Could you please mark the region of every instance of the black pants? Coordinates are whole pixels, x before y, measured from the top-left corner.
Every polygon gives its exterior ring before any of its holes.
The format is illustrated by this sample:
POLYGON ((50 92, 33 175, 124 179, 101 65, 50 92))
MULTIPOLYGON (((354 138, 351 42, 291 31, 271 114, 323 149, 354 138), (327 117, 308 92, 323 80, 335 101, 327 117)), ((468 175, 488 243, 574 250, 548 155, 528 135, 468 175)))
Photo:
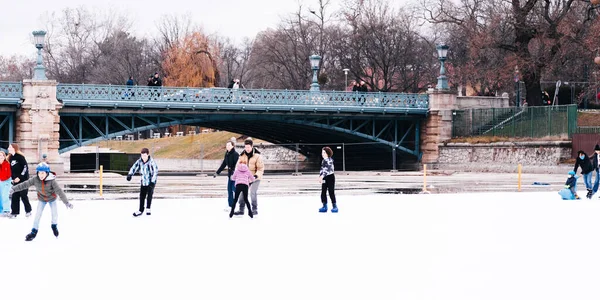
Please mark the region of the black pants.
POLYGON ((140 201, 139 212, 143 212, 145 207, 147 208, 150 209, 154 190, 154 186, 141 186, 140 191, 140 201), (147 195, 147 201, 145 201, 146 197, 147 195), (145 206, 145 203, 148 204, 145 206))
POLYGON ((234 212, 240 193, 243 195, 243 199, 247 208, 249 212, 249 215, 252 215, 252 213, 250 205, 248 198, 248 194, 249 186, 245 184, 239 184, 235 186, 235 193, 233 206, 231 207, 230 218, 234 213, 234 212))
POLYGON ((332 204, 336 205, 335 188, 335 178, 334 174, 331 174, 324 177, 322 185, 321 200, 323 204, 327 204, 327 191, 329 191, 329 195, 331 199, 332 204))
POLYGON ((23 202, 25 210, 26 213, 30 213, 32 210, 32 208, 28 198, 28 189, 18 192, 14 192, 11 199, 11 214, 16 215, 20 214, 20 200, 23 202))

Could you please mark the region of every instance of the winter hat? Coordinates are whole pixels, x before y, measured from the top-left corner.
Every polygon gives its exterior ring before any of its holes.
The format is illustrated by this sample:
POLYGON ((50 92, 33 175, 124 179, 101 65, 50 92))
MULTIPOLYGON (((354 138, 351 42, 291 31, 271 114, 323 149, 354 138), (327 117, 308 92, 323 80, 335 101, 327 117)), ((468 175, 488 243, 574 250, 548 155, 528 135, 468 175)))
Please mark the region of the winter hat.
POLYGON ((598 144, 596 144, 594 151, 600 151, 600 145, 598 144))
POLYGON ((2 153, 3 151, 6 156, 8 154, 8 150, 3 148, 0 148, 0 150, 2 153))
POLYGON ((568 172, 568 175, 574 176, 576 173, 575 172, 571 170, 571 171, 568 172))
POLYGON ((50 168, 47 163, 41 162, 43 163, 39 163, 36 168, 36 172, 50 172, 50 168))

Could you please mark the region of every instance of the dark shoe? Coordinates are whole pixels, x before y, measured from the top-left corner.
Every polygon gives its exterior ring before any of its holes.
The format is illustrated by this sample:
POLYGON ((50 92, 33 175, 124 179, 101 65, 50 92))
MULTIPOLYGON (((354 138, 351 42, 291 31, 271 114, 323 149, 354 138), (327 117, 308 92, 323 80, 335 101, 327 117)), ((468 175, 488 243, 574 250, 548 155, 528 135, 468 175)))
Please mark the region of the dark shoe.
POLYGON ((147 216, 151 215, 151 210, 152 209, 148 208, 146 210, 146 215, 149 215, 147 216))
POLYGON ((244 211, 236 211, 235 210, 234 215, 238 216, 239 215, 244 215, 244 211))
POLYGON ((252 215, 257 215, 258 214, 257 210, 252 210, 252 215))
POLYGON ((37 236, 38 230, 34 228, 35 229, 32 229, 31 233, 29 233, 26 237, 26 241, 31 241, 37 236))
POLYGON ((57 237, 59 236, 59 232, 57 228, 57 224, 52 224, 51 226, 54 236, 57 237))

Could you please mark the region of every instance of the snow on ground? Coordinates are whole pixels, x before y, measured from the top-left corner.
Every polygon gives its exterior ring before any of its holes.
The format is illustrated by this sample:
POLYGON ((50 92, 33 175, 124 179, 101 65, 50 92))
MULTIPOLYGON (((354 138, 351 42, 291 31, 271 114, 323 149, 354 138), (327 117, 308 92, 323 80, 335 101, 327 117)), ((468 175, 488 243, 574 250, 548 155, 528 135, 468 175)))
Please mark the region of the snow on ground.
POLYGON ((229 219, 224 209, 226 200, 220 199, 182 200, 158 200, 153 205, 153 216, 135 219, 130 215, 137 208, 137 201, 76 201, 74 210, 68 212, 60 202, 59 219, 60 239, 54 239, 50 229, 50 210, 45 211, 38 237, 32 242, 25 242, 24 237, 30 230, 34 218, 0 219, 0 251, 3 257, 0 266, 0 283, 3 299, 334 299, 599 299, 600 245, 598 239, 600 200, 561 201, 556 193, 489 193, 485 194, 385 195, 340 198, 340 214, 318 214, 319 197, 260 198, 259 215, 253 220, 247 216, 229 219))

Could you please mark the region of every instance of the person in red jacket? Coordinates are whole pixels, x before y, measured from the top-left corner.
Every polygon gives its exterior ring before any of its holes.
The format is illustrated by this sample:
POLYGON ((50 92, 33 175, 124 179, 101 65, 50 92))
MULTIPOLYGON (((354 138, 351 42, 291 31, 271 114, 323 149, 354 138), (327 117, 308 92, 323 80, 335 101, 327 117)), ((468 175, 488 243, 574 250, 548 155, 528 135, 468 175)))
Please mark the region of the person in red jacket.
POLYGON ((9 193, 11 186, 11 168, 10 164, 6 158, 6 153, 3 148, 0 152, 0 214, 8 216, 11 210, 11 202, 9 198, 9 193))

